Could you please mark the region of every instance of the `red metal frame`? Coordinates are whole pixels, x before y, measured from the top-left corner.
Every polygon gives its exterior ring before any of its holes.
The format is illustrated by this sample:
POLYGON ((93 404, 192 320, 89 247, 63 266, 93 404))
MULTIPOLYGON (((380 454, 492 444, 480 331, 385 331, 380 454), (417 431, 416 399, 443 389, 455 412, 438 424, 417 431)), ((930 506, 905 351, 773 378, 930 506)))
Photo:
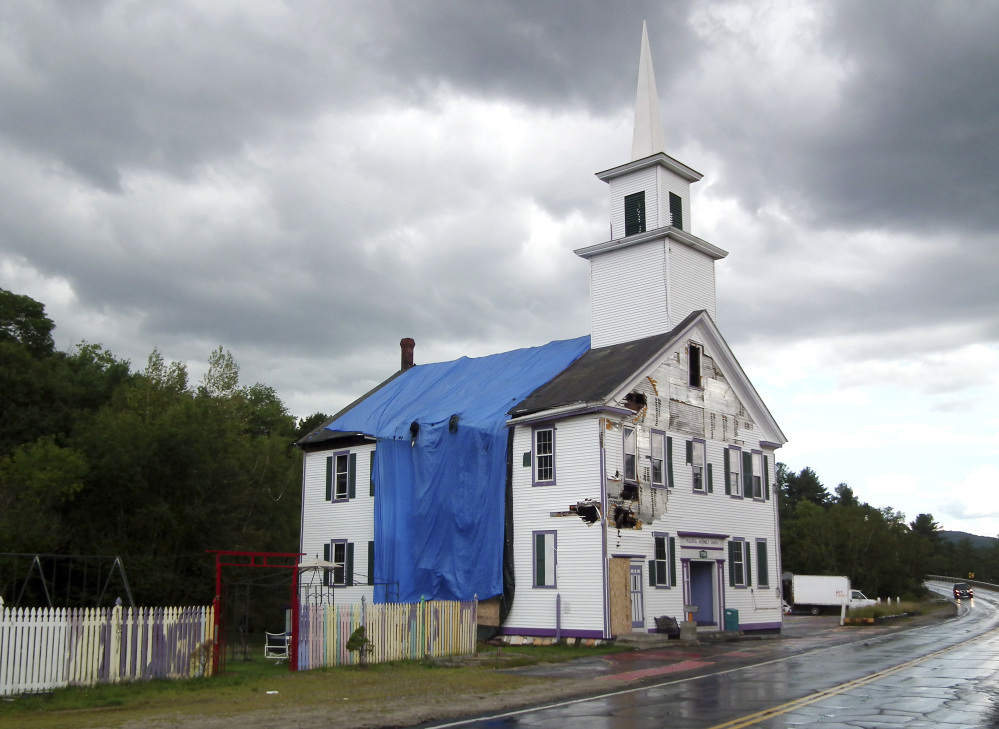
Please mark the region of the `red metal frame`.
POLYGON ((214 604, 214 626, 216 638, 213 654, 213 673, 217 674, 219 667, 220 651, 222 640, 219 630, 222 606, 222 567, 280 568, 293 570, 291 590, 292 622, 292 632, 289 649, 289 670, 297 671, 298 636, 299 630, 299 597, 298 593, 299 561, 305 553, 289 553, 242 551, 207 550, 215 555, 216 567, 216 584, 214 604), (271 560, 285 560, 285 563, 271 563, 271 560), (292 560, 290 565, 286 560, 292 560))

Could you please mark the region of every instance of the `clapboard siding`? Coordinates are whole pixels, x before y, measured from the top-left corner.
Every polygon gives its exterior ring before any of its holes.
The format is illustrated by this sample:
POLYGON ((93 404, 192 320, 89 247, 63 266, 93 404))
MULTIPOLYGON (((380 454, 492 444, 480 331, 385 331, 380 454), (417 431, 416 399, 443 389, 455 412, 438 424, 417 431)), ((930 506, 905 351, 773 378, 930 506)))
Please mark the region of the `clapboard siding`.
MULTIPOLYGON (((324 555, 324 545, 335 539, 343 539, 354 544, 354 587, 337 587, 332 591, 335 603, 358 603, 363 595, 368 600, 373 599, 373 588, 367 585, 368 575, 368 542, 374 540, 374 497, 370 496, 370 452, 375 449, 374 443, 347 448, 305 453, 303 483, 303 507, 301 549, 307 560, 317 556, 321 559, 324 555), (342 502, 326 502, 326 460, 328 456, 346 450, 356 454, 355 498, 342 502)), ((306 576, 302 580, 306 582, 311 578, 306 576)))
POLYGON ((514 436, 515 461, 513 474, 514 560, 516 591, 512 608, 505 624, 508 632, 516 632, 516 628, 551 630, 556 628, 556 597, 560 595, 562 608, 561 627, 562 631, 602 631, 603 623, 601 532, 599 526, 588 526, 576 516, 552 516, 552 512, 567 512, 570 505, 588 498, 600 500, 600 474, 598 420, 592 415, 553 422, 556 428, 555 451, 556 485, 533 487, 531 466, 523 466, 522 454, 531 451, 532 430, 530 426, 517 427, 514 436), (556 584, 554 588, 533 588, 533 534, 537 531, 555 531, 557 535, 556 584))
POLYGON ((664 238, 614 251, 591 259, 591 347, 596 348, 649 336, 670 329, 665 277, 665 247, 664 238))
POLYGON ((717 366, 711 351, 703 347, 705 339, 695 328, 688 339, 666 353, 645 377, 637 380, 633 390, 646 396, 647 408, 628 418, 608 420, 605 435, 606 474, 611 511, 621 488, 623 468, 623 425, 637 430, 640 490, 637 502, 623 502, 635 509, 642 524, 640 529, 616 529, 610 524, 607 535, 609 556, 626 556, 643 564, 645 629, 653 629, 655 616, 666 615, 682 619, 683 579, 680 557, 699 559, 699 550, 675 549, 677 586, 670 588, 648 586, 648 561, 654 556, 654 536, 658 533, 676 538, 679 532, 725 535, 725 552, 710 552, 709 559, 724 558, 719 575, 723 590, 715 595, 716 621, 723 620, 722 608, 736 608, 742 625, 780 624, 781 618, 778 523, 776 518, 775 461, 773 450, 760 448, 760 431, 717 366), (766 454, 770 499, 763 500, 727 495, 724 482, 724 450, 733 446, 766 454), (649 475, 652 430, 659 430, 672 437, 673 489, 652 488, 649 475), (728 587, 727 538, 742 538, 752 544, 752 584, 746 587, 728 587), (686 442, 694 438, 705 439, 706 464, 711 464, 713 491, 708 494, 706 472, 704 491, 693 491, 693 467, 686 462, 686 442), (702 347, 702 387, 689 387, 688 347, 691 340, 702 347), (756 541, 766 539, 769 586, 759 586, 756 562, 756 541))
POLYGON ((659 195, 656 173, 654 168, 649 168, 612 179, 609 184, 611 199, 611 240, 624 237, 625 233, 624 204, 624 197, 639 191, 645 191, 646 230, 653 230, 665 224, 660 222, 667 219, 661 217, 659 195))
POLYGON ((672 321, 679 321, 692 312, 704 308, 716 320, 716 300, 714 259, 684 244, 671 240, 669 244, 669 260, 670 316, 672 321))
POLYGON ((660 225, 675 225, 675 221, 671 221, 668 192, 672 192, 681 198, 681 203, 683 219, 683 225, 678 227, 687 232, 691 232, 690 183, 666 168, 660 166, 656 168, 659 194, 660 208, 659 220, 663 221, 660 225))

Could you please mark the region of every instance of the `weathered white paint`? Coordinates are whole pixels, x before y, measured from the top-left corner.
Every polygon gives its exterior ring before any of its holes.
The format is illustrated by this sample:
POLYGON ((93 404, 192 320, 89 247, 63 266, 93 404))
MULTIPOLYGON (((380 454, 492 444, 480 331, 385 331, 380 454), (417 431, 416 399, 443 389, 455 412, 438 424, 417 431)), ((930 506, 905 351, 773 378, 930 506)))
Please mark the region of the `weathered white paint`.
POLYGON ((661 204, 659 219, 663 225, 672 225, 688 232, 692 232, 692 225, 690 199, 690 182, 663 166, 658 166, 656 170, 657 196, 661 204), (669 191, 680 197, 683 218, 681 227, 671 220, 669 202, 669 191))

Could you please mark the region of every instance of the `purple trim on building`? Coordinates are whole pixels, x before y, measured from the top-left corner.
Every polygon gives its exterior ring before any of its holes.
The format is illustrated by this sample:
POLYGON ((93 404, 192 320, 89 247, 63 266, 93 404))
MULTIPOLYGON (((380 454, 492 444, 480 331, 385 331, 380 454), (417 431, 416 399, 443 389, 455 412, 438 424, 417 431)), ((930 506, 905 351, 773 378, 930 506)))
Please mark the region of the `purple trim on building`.
POLYGON ((768 449, 775 450, 781 447, 781 444, 767 441, 762 441, 762 439, 759 443, 760 447, 768 449))
POLYGON ((678 531, 676 536, 683 537, 700 537, 707 538, 726 539, 730 536, 727 534, 705 533, 682 531, 678 531))
POLYGON ((670 589, 670 563, 673 562, 675 569, 675 560, 677 555, 671 554, 669 547, 669 532, 653 531, 653 554, 652 559, 653 563, 658 562, 655 546, 655 540, 662 537, 665 541, 666 563, 666 581, 664 584, 659 582, 657 574, 656 576, 654 589, 670 589))
POLYGON ((556 485, 556 429, 554 424, 548 423, 532 427, 531 439, 532 451, 532 462, 531 466, 532 472, 532 486, 552 486, 556 485), (552 479, 541 481, 537 479, 538 462, 537 434, 541 431, 551 431, 551 449, 552 479))
POLYGON ((681 545, 681 548, 684 548, 694 550, 717 551, 724 551, 724 547, 710 547, 699 545, 681 545))
MULTIPOLYGON (((525 628, 509 627, 503 626, 499 631, 501 635, 519 635, 529 637, 555 637, 556 633, 556 629, 536 628, 525 628)), ((604 639, 603 631, 598 630, 563 630, 561 632, 561 637, 567 637, 597 639, 604 639)))
POLYGON ((777 622, 742 624, 740 623, 739 629, 743 631, 766 630, 782 630, 782 622, 777 622))

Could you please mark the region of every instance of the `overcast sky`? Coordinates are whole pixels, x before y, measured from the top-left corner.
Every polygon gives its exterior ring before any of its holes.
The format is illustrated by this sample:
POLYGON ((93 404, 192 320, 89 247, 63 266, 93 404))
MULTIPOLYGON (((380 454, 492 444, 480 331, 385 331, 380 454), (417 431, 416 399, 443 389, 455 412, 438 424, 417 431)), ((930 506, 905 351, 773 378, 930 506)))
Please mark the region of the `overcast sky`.
POLYGON ((999 4, 991 2, 431 2, 214 0, 165 2, 15 0, 0 4, 0 286, 45 302, 60 349, 97 341, 141 370, 154 346, 201 378, 209 352, 221 344, 241 363, 243 381, 272 385, 294 414, 332 413, 398 368, 400 338, 415 337, 417 363, 480 355, 588 334, 588 264, 571 252, 609 237, 609 190, 593 174, 629 161, 642 20, 647 19, 668 153, 706 175, 693 189, 692 233, 731 252, 718 266, 718 324, 790 441, 777 455, 794 470, 811 465, 830 490, 846 481, 863 501, 914 516, 928 511, 946 528, 995 536, 999 529, 999 4))

